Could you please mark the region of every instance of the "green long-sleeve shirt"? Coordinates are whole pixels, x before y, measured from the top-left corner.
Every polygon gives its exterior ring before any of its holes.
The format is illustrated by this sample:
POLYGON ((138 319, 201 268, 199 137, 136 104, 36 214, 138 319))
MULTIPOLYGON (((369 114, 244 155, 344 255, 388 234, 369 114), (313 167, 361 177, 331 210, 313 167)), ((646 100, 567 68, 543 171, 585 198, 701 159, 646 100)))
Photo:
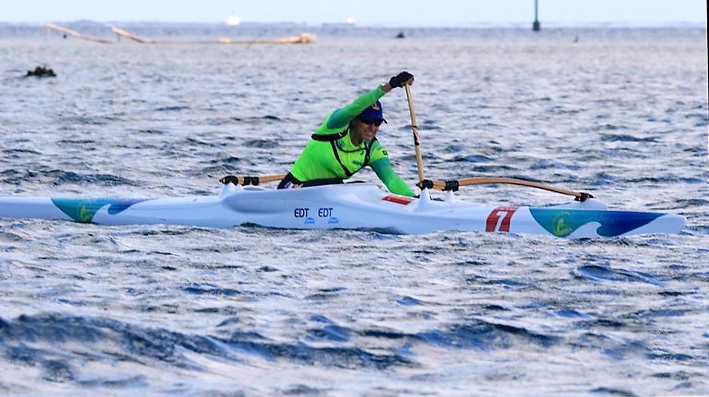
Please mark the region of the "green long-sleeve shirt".
POLYGON ((363 167, 367 151, 369 149, 370 156, 368 165, 373 169, 379 178, 386 186, 390 192, 402 195, 413 196, 413 192, 398 174, 394 170, 389 160, 387 151, 376 139, 370 142, 365 140, 358 146, 353 145, 351 141, 349 127, 350 122, 368 107, 372 105, 386 93, 380 85, 378 87, 364 94, 345 107, 338 109, 326 117, 321 125, 315 130, 315 134, 320 135, 338 134, 347 131, 343 137, 335 141, 335 146, 342 165, 337 161, 332 144, 326 141, 311 140, 306 146, 303 152, 290 170, 291 174, 300 181, 305 182, 320 179, 340 178, 345 180, 349 177, 342 168, 343 164, 353 175, 363 167))

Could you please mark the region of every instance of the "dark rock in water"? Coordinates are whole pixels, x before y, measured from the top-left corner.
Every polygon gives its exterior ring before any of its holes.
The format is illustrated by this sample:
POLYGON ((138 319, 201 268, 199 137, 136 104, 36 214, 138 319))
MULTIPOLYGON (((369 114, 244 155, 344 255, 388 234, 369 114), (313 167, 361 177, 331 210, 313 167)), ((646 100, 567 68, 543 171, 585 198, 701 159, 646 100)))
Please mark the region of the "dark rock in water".
POLYGON ((396 37, 396 38, 401 39, 405 38, 405 35, 403 31, 401 32, 399 32, 396 37))
POLYGON ((56 75, 54 71, 50 68, 46 66, 38 66, 33 70, 28 71, 25 77, 29 77, 33 76, 38 77, 56 77, 56 75))

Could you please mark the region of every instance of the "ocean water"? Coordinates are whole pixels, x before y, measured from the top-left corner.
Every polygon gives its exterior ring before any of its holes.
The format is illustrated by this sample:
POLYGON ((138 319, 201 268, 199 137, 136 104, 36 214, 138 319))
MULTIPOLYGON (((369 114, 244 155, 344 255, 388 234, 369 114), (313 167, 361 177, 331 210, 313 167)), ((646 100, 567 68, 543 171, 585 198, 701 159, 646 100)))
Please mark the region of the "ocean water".
MULTIPOLYGON (((535 34, 527 28, 403 29, 406 39, 394 39, 399 29, 288 25, 247 25, 232 29, 215 25, 131 24, 120 26, 140 36, 178 41, 232 38, 261 39, 315 33, 319 41, 303 45, 139 44, 125 40, 105 45, 51 34, 45 39, 39 26, 0 25, 0 196, 170 197, 218 194, 220 177, 228 174, 261 175, 285 173, 326 114, 404 69, 415 73, 414 95, 427 177, 438 179, 495 176, 523 178, 591 193, 613 208, 670 212, 687 217, 687 227, 680 235, 571 240, 526 235, 441 232, 415 237, 359 231, 296 231, 246 227, 227 229, 169 226, 102 226, 43 220, 0 219, 0 395, 351 396, 631 396, 709 394, 709 175, 707 159, 707 52, 705 27, 545 29, 535 34), (54 68, 57 78, 23 78, 27 71, 42 63, 54 68)), ((388 122, 378 134, 399 173, 413 185, 417 177, 406 97, 400 89, 382 98, 388 122)), ((460 199, 492 204, 545 205, 568 200, 552 193, 508 186, 478 186, 461 189, 460 199)), ((106 26, 84 21, 69 26, 81 32, 113 40, 106 26)), ((362 170, 354 179, 377 182, 375 174, 362 170)))

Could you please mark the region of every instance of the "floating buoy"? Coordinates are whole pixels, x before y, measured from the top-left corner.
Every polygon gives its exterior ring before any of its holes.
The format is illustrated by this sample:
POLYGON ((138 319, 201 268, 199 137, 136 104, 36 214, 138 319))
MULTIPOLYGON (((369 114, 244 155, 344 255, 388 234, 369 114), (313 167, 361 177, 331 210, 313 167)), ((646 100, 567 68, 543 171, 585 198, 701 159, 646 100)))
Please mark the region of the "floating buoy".
POLYGON ((25 76, 26 77, 40 77, 38 78, 45 77, 56 77, 56 75, 54 71, 50 68, 46 66, 42 65, 43 66, 38 66, 33 70, 29 70, 25 76))

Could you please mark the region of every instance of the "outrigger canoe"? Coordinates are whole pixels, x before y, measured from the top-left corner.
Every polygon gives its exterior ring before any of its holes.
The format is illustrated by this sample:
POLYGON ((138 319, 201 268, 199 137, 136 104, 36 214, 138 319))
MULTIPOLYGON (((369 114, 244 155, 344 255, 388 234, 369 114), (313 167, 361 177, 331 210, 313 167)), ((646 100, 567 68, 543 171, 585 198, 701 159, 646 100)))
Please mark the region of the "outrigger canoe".
POLYGON ((428 188, 421 191, 420 199, 388 193, 372 183, 352 183, 283 190, 253 186, 238 186, 227 182, 218 196, 142 199, 19 197, 0 197, 0 217, 55 219, 107 225, 148 224, 183 225, 226 228, 242 225, 255 225, 271 228, 294 229, 357 229, 402 234, 422 234, 440 231, 462 231, 520 233, 575 238, 611 237, 658 233, 669 234, 679 233, 684 227, 686 218, 673 214, 609 210, 601 201, 591 198, 566 204, 543 207, 511 206, 491 206, 459 201, 450 190, 439 200, 431 199, 428 188))

